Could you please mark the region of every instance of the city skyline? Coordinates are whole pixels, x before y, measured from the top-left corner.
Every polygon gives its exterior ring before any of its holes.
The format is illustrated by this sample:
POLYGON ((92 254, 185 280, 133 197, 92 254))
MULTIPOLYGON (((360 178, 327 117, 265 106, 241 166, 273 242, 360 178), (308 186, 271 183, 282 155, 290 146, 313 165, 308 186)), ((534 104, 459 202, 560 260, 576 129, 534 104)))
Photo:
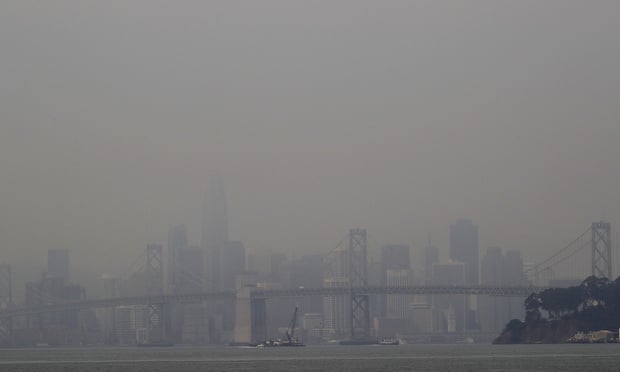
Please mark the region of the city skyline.
MULTIPOLYGON (((369 261, 379 259, 379 262, 386 262, 381 258, 386 247, 405 248, 410 252, 409 264, 416 277, 417 285, 424 284, 427 267, 426 256, 430 241, 424 246, 420 245, 411 247, 406 244, 381 244, 375 240, 373 235, 370 235, 369 248, 369 261)), ((202 258, 209 254, 208 249, 188 239, 186 224, 170 226, 168 233, 168 241, 164 254, 168 262, 165 275, 166 283, 166 292, 171 284, 170 280, 173 276, 170 271, 178 253, 173 253, 181 247, 191 250, 200 249, 202 258), (173 248, 175 240, 178 247, 173 248)), ((228 240, 224 245, 225 249, 232 248, 231 255, 224 257, 220 256, 221 252, 218 252, 218 267, 223 267, 224 259, 229 262, 239 256, 240 249, 243 253, 243 268, 248 270, 248 258, 253 255, 266 256, 284 254, 285 259, 294 259, 303 255, 274 249, 268 249, 260 251, 252 250, 248 252, 245 248, 245 242, 228 240)), ((87 287, 93 289, 93 285, 98 285, 93 280, 101 275, 127 273, 126 269, 132 269, 126 265, 120 266, 101 267, 100 271, 87 273, 88 266, 83 267, 80 263, 72 264, 72 271, 77 271, 78 282, 84 282, 88 283, 87 287)), ((436 251, 432 254, 438 254, 436 263, 444 264, 457 263, 465 263, 466 267, 471 265, 452 254, 450 246, 438 247, 433 243, 432 248, 436 251)), ((44 269, 47 261, 41 260, 42 266, 30 266, 25 272, 26 276, 18 274, 14 276, 16 282, 22 283, 37 275, 50 271, 44 269)), ((448 237, 456 225, 464 223, 474 226, 477 234, 477 226, 472 224, 472 220, 460 218, 446 226, 448 237)), ((50 267, 49 258, 50 252, 64 253, 68 263, 68 253, 72 251, 65 248, 50 248, 42 250, 42 253, 48 252, 47 267, 50 267)), ((480 258, 488 247, 478 244, 477 249, 480 258)), ((212 266, 214 262, 204 257, 203 267, 212 266)), ((210 277, 207 273, 208 269, 201 269, 205 276, 204 283, 208 283, 210 277)), ((4 262, 21 269, 23 262, 18 261, 17 264, 10 262, 4 262)), ((223 274, 219 273, 220 279, 231 283, 235 281, 228 275, 229 279, 224 279, 223 274)), ((525 256, 523 260, 531 266, 537 262, 529 259, 525 256)), ((329 254, 329 250, 320 252, 307 252, 307 254, 329 254)), ((22 295, 22 289, 18 286, 15 292, 18 296, 22 295)), ((62 269, 66 271, 65 277, 69 277, 68 264, 62 269)), ((144 248, 144 244, 133 258, 139 256, 144 248)), ((517 251, 523 253, 523 251, 509 247, 505 247, 510 251, 517 251)), ((616 241, 612 238, 612 250, 615 251, 616 241)), ((472 284, 479 281, 470 279, 466 281, 472 284)), ((191 278, 195 285, 199 279, 191 278)), ((476 268, 472 269, 480 274, 480 269, 476 268)), ((564 279, 560 271, 558 279, 564 279)), ((98 293, 100 288, 95 288, 94 293, 98 293)), ((222 188, 218 193, 225 195, 222 188)), ((614 253, 613 259, 617 262, 617 257, 614 253)), ((235 273, 241 273, 240 269, 236 269, 235 273)), ((477 265, 482 261, 478 258, 477 265)), ((233 288, 228 284, 228 289, 233 288)), ((40 258, 46 257, 41 254, 40 258)), ((614 266, 614 271, 618 268, 614 266)), ((217 223, 225 222, 223 220, 217 223)), ((495 247, 498 245, 488 246, 495 247)))
MULTIPOLYGON (((203 256, 209 251, 204 247, 188 247, 184 226, 174 226, 168 232, 168 247, 158 244, 147 244, 142 263, 125 277, 100 275, 107 301, 132 301, 130 306, 115 306, 98 314, 79 311, 70 304, 68 308, 16 323, 18 332, 6 340, 24 345, 34 342, 37 328, 45 331, 39 336, 55 345, 72 344, 87 336, 96 343, 109 342, 124 345, 164 342, 179 342, 220 344, 233 343, 246 344, 278 332, 286 323, 286 309, 291 307, 291 302, 283 299, 267 303, 266 298, 252 297, 253 290, 264 291, 285 289, 285 297, 300 297, 295 291, 311 290, 303 299, 297 298, 296 310, 302 302, 302 314, 315 318, 322 313, 324 324, 320 329, 305 329, 316 343, 345 337, 371 342, 373 337, 391 337, 395 334, 420 330, 423 322, 431 321, 430 334, 455 335, 479 331, 479 341, 498 331, 507 320, 523 318, 523 299, 540 284, 528 276, 520 251, 509 249, 504 257, 501 247, 489 247, 481 261, 472 262, 471 249, 478 250, 477 228, 470 220, 457 220, 451 227, 450 260, 432 262, 431 287, 426 288, 429 273, 415 277, 411 264, 410 247, 405 245, 383 245, 379 266, 368 260, 367 229, 350 229, 346 240, 326 257, 304 256, 299 260, 279 254, 266 254, 266 270, 252 272, 250 267, 259 262, 247 262, 243 243, 228 241, 217 262, 222 281, 217 287, 203 280, 203 256), (190 294, 196 302, 198 292, 207 296, 227 290, 225 297, 207 303, 175 302, 178 295, 190 294), (422 290, 419 297, 389 292, 391 288, 422 290), (494 297, 495 291, 522 298, 506 300, 494 297), (320 303, 305 297, 321 296, 321 286, 326 291, 322 298, 323 308, 317 307, 320 303), (168 295, 167 303, 151 302, 153 297, 168 295), (479 266, 481 279, 473 278, 470 270, 479 266), (470 251, 463 261, 456 261, 463 251, 470 251), (201 336, 196 334, 196 327, 205 330, 201 336), (339 288, 344 289, 336 295, 329 291, 339 288)), ((77 281, 70 282, 70 252, 65 249, 48 249, 48 269, 39 279, 27 283, 24 303, 18 296, 11 297, 11 267, 2 266, 1 299, 5 310, 43 307, 69 301, 74 304, 98 297, 87 297, 88 289, 77 281)), ((612 279, 604 260, 611 254, 610 238, 611 224, 595 221, 588 230, 544 262, 550 264, 551 274, 569 257, 572 270, 584 261, 584 254, 600 252, 592 264, 593 273, 601 273, 612 279), (567 249, 576 247, 578 255, 561 254, 567 249)), ((579 284, 586 275, 577 270, 574 277, 548 277, 544 285, 561 287, 579 284)), ((3 321, 1 329, 6 336, 7 323, 3 321)), ((412 333, 407 337, 429 337, 412 333)))

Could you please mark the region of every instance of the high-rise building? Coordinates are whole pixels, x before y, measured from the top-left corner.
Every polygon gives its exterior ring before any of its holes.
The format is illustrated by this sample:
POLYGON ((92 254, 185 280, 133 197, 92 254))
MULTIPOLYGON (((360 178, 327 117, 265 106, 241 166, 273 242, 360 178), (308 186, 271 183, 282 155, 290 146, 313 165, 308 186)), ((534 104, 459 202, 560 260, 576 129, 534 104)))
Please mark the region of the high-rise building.
POLYGON ((503 271, 504 273, 503 263, 504 259, 502 251, 500 247, 489 247, 481 262, 481 284, 490 285, 499 285, 503 284, 503 271))
POLYGON ((338 247, 333 253, 333 258, 331 264, 331 271, 334 277, 349 278, 349 249, 346 247, 338 247))
MULTIPOLYGON (((433 265, 439 262, 439 249, 431 243, 430 233, 428 239, 428 244, 424 248, 424 281, 425 285, 431 285, 433 282, 433 265)), ((424 297, 427 304, 431 304, 433 295, 427 295, 424 297)))
POLYGON ((303 341, 307 343, 319 343, 323 335, 323 318, 322 313, 304 313, 302 317, 301 322, 303 333, 303 341))
MULTIPOLYGON (((444 312, 445 318, 443 321, 443 329, 436 329, 440 331, 446 331, 452 327, 448 327, 452 319, 449 319, 448 314, 454 314, 454 330, 461 331, 465 329, 466 316, 466 309, 468 309, 468 300, 467 296, 461 295, 433 295, 433 304, 434 308, 444 312)), ((463 285, 465 276, 465 264, 461 262, 453 262, 451 263, 437 263, 432 265, 433 269, 433 285, 440 286, 446 286, 463 285)), ((437 326, 439 327, 442 325, 438 323, 437 326)))
POLYGON ((167 283, 168 291, 172 293, 177 293, 177 289, 179 278, 178 279, 179 261, 179 251, 188 246, 187 232, 184 225, 178 225, 170 228, 168 232, 168 245, 167 276, 167 283))
POLYGON ((432 265, 439 262, 439 249, 431 244, 430 234, 429 236, 428 243, 424 250, 424 274, 425 284, 428 285, 432 282, 432 274, 433 272, 432 265))
POLYGON ((183 321, 180 330, 182 342, 188 344, 203 344, 209 342, 209 325, 208 318, 206 315, 204 304, 194 303, 196 304, 184 304, 182 307, 182 317, 183 321))
POLYGON ((66 249, 49 249, 47 259, 47 276, 53 278, 61 278, 65 282, 69 282, 69 251, 66 249))
MULTIPOLYGON (((51 276, 43 275, 38 281, 26 283, 25 302, 26 306, 37 306, 44 305, 56 302, 77 301, 83 301, 86 297, 86 293, 84 288, 78 285, 67 284, 64 276, 51 276)), ((57 344, 70 344, 79 342, 77 336, 82 326, 85 326, 80 321, 80 309, 66 309, 55 312, 42 314, 35 320, 38 327, 45 328, 53 328, 59 331, 43 335, 41 342, 45 342, 57 344)))
POLYGON ((114 298, 120 296, 120 280, 117 276, 110 274, 101 274, 101 278, 103 285, 103 298, 114 298))
POLYGON ((504 280, 507 285, 511 285, 515 286, 522 285, 527 285, 527 281, 526 277, 524 273, 524 265, 520 250, 507 250, 505 256, 505 265, 504 280))
MULTIPOLYGON (((381 285, 388 285, 388 271, 393 270, 404 270, 411 271, 410 248, 408 245, 402 245, 394 244, 392 245, 386 245, 381 247, 381 285)), ((385 295, 379 295, 377 299, 379 304, 379 314, 382 316, 387 316, 388 297, 385 295)))
POLYGON ((433 309, 431 305, 427 303, 411 303, 409 306, 409 321, 411 330, 416 333, 429 333, 434 331, 434 318, 435 318, 433 309))
MULTIPOLYGON (((297 288, 301 287, 310 288, 320 288, 323 284, 323 278, 326 268, 323 256, 319 255, 308 255, 288 261, 282 267, 282 285, 286 288, 297 288)), ((323 310, 320 299, 312 296, 306 296, 295 301, 304 312, 319 313, 323 310)), ((290 313, 290 307, 286 310, 290 313)))
POLYGON ((253 252, 249 251, 247 255, 247 271, 254 273, 262 280, 266 280, 270 278, 272 273, 272 262, 271 257, 269 254, 253 252))
MULTIPOLYGON (((100 309, 101 319, 101 327, 104 334, 104 343, 114 343, 119 341, 115 333, 116 329, 116 312, 114 307, 108 308, 100 309)), ((101 277, 103 284, 103 298, 112 298, 119 297, 120 293, 120 282, 117 276, 107 274, 103 274, 101 277)))
POLYGON ((133 310, 131 306, 120 306, 113 309, 114 311, 115 326, 114 333, 117 342, 121 345, 136 345, 136 338, 135 329, 132 328, 132 312, 133 310))
MULTIPOLYGON (((486 332, 498 332, 504 324, 505 302, 506 298, 486 296, 482 296, 478 298, 478 310, 479 322, 482 330, 486 332)), ((489 247, 481 262, 480 280, 482 285, 500 285, 504 284, 503 271, 504 273, 504 258, 500 247, 489 247)))
POLYGON ((462 285, 464 280, 465 274, 465 265, 461 262, 451 262, 449 263, 437 263, 432 265, 433 275, 433 285, 447 286, 462 285))
POLYGON ((454 261, 462 262, 466 265, 465 270, 465 284, 476 285, 479 283, 478 276, 479 265, 478 238, 478 227, 469 220, 465 219, 460 219, 450 226, 450 258, 454 261))
POLYGON ((246 252, 243 243, 238 241, 231 241, 224 245, 225 249, 220 252, 221 271, 220 286, 220 290, 234 290, 236 286, 236 277, 245 271, 246 263, 246 252))
MULTIPOLYGON (((520 250, 507 250, 504 259, 504 284, 511 286, 524 286, 529 285, 524 271, 524 265, 520 250)), ((508 304, 507 315, 508 320, 515 319, 523 319, 524 315, 524 309, 523 305, 525 298, 513 297, 505 299, 508 304)))
MULTIPOLYGON (((387 312, 386 314, 387 318, 396 319, 406 319, 408 316, 408 307, 412 297, 408 295, 403 295, 391 294, 387 296, 387 312)), ((412 274, 411 270, 403 269, 388 269, 386 273, 387 285, 391 287, 406 287, 412 284, 412 274)))
POLYGON ((410 247, 407 245, 386 245, 381 248, 381 259, 384 271, 391 270, 411 270, 410 253, 410 247))
POLYGON ((228 216, 225 189, 221 178, 213 178, 209 184, 203 205, 202 216, 202 230, 201 245, 205 252, 206 286, 211 290, 219 290, 221 283, 221 253, 226 247, 229 240, 228 231, 228 216))
MULTIPOLYGON (((177 342, 190 343, 194 344, 207 342, 208 338, 207 315, 205 309, 204 304, 185 304, 179 303, 172 306, 172 330, 171 337, 177 342)), ((203 258, 204 252, 201 247, 191 246, 179 247, 177 255, 176 278, 176 293, 182 294, 195 293, 202 291, 204 287, 203 283, 204 281, 203 258)))
POLYGON ((280 281, 280 282, 284 280, 284 276, 283 269, 287 260, 287 256, 282 253, 274 253, 270 255, 270 268, 271 272, 270 276, 270 280, 275 281, 280 281))
MULTIPOLYGON (((513 250, 509 251, 504 255, 500 247, 489 247, 481 262, 480 280, 482 285, 513 286, 526 285, 526 280, 523 271, 523 263, 519 251, 513 250)), ((515 298, 482 296, 478 300, 478 316, 481 329, 486 332, 500 332, 509 320, 516 318, 521 318, 523 315, 523 298, 515 298)))
MULTIPOLYGON (((346 336, 348 332, 349 323, 349 317, 351 306, 350 301, 347 301, 346 296, 324 296, 324 327, 326 332, 333 334, 339 337, 346 336)), ((329 288, 349 287, 349 279, 341 277, 332 277, 324 279, 324 287, 329 288)))

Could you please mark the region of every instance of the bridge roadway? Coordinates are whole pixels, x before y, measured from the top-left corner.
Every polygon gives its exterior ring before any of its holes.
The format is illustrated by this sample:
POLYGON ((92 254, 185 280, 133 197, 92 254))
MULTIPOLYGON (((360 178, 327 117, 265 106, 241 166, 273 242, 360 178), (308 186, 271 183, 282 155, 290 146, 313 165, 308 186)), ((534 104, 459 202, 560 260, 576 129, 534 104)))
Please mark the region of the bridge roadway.
MULTIPOLYGON (((251 299, 262 299, 296 297, 313 296, 341 296, 353 293, 360 294, 389 294, 412 295, 481 295, 511 297, 526 297, 533 293, 547 289, 547 287, 524 286, 518 287, 478 286, 424 286, 390 287, 381 286, 353 288, 344 287, 330 288, 306 288, 302 287, 289 289, 263 289, 257 288, 252 290, 250 295, 251 299)), ((174 294, 147 296, 148 295, 76 301, 61 302, 32 307, 18 307, 0 311, 0 318, 29 315, 69 310, 78 310, 146 304, 185 303, 194 303, 212 300, 230 300, 236 298, 236 291, 224 291, 220 292, 205 292, 189 294, 174 294)))

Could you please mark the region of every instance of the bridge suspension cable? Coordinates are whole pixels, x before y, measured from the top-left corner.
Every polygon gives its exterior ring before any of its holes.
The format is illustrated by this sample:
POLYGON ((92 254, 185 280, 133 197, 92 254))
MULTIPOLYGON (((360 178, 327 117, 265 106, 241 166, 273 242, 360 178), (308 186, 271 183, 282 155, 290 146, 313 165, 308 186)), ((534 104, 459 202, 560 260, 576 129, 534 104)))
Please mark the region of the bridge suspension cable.
POLYGON ((540 262, 525 270, 525 274, 539 286, 542 275, 549 279, 553 278, 557 272, 561 271, 564 279, 583 279, 588 275, 589 255, 589 250, 591 243, 587 236, 592 233, 592 228, 588 227, 585 231, 566 245, 547 258, 540 262))
POLYGON ((140 254, 136 256, 130 264, 120 275, 120 279, 127 279, 134 274, 143 270, 145 266, 146 251, 142 250, 140 254))
POLYGON ((553 266, 553 262, 552 264, 546 264, 551 261, 565 252, 576 244, 592 230, 589 226, 584 232, 565 246, 561 249, 546 259, 538 263, 534 266, 526 270, 526 272, 537 271, 541 267, 546 267, 553 266))

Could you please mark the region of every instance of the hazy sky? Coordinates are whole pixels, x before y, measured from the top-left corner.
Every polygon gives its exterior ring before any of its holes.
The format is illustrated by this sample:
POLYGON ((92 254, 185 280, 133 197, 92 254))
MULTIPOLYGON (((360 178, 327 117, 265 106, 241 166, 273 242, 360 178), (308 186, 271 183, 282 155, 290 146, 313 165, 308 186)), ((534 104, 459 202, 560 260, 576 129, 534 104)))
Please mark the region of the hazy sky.
POLYGON ((446 255, 450 222, 465 216, 479 225, 481 256, 488 245, 522 249, 527 259, 541 258, 576 237, 594 220, 607 219, 620 229, 620 1, 288 1, 4 1, 0 2, 0 261, 44 260, 47 248, 69 247, 72 261, 114 269, 127 263, 150 242, 164 242, 169 225, 187 223, 192 243, 200 242, 200 206, 210 175, 222 173, 227 187, 231 238, 244 241, 248 249, 293 252, 328 252, 352 227, 367 227, 374 243, 408 243, 421 249, 429 232, 446 255))

